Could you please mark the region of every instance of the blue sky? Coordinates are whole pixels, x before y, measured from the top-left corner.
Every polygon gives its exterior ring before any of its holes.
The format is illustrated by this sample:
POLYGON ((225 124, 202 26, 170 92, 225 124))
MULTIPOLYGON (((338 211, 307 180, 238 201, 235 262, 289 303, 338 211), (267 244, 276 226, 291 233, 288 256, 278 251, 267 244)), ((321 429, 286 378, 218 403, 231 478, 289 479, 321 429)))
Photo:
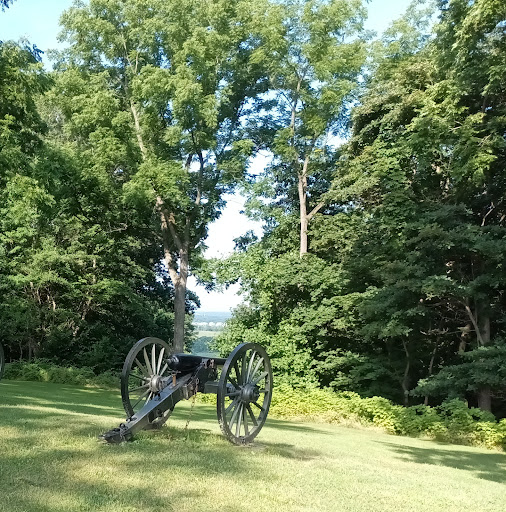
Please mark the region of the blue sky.
MULTIPOLYGON (((59 19, 62 12, 73 4, 73 0, 15 0, 11 7, 0 14, 0 40, 17 40, 25 38, 45 52, 49 49, 57 49, 62 47, 56 39, 60 31, 59 24, 59 19)), ((259 225, 250 221, 240 213, 242 206, 242 198, 238 196, 228 197, 228 204, 221 217, 210 226, 208 239, 205 244, 209 247, 207 254, 210 257, 224 256, 232 251, 234 245, 233 240, 252 228, 259 233, 259 225)), ((393 20, 402 15, 410 3, 410 0, 371 0, 368 4, 369 15, 366 28, 381 34, 393 20)), ((213 292, 209 293, 197 286, 195 281, 192 277, 189 281, 189 287, 197 292, 200 297, 202 305, 201 311, 226 311, 238 304, 241 300, 236 294, 238 287, 234 287, 222 293, 213 292)), ((46 66, 50 66, 48 59, 44 58, 46 66)), ((259 160, 256 165, 262 165, 259 160)))
MULTIPOLYGON (((25 37, 43 51, 60 47, 56 37, 60 31, 59 24, 59 18, 62 12, 73 4, 73 0, 15 0, 11 7, 0 14, 0 40, 6 40, 11 39, 16 40, 25 37)), ((409 4, 411 0, 371 0, 368 4, 369 15, 366 28, 380 33, 396 18, 402 14, 409 4)))

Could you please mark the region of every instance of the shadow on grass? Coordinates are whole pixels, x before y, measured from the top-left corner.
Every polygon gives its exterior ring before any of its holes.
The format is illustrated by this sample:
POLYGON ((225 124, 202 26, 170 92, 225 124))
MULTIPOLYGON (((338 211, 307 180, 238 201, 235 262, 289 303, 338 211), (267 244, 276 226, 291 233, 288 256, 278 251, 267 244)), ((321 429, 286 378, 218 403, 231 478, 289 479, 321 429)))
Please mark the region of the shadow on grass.
MULTIPOLYGON (((159 431, 141 432, 133 442, 126 445, 112 445, 100 444, 96 437, 117 414, 118 423, 124 418, 117 392, 95 391, 44 383, 28 383, 8 381, 0 384, 0 428, 4 429, 0 435, 0 494, 2 498, 0 510, 31 512, 54 512, 72 510, 175 510, 193 500, 205 500, 204 491, 197 488, 181 491, 185 483, 199 477, 209 478, 242 479, 252 483, 266 480, 277 481, 276 464, 268 468, 253 455, 258 451, 270 456, 307 461, 322 455, 318 452, 283 443, 258 442, 246 447, 233 446, 221 435, 205 428, 206 424, 217 421, 215 407, 196 404, 188 429, 174 427, 169 424, 159 431), (173 475, 178 475, 178 484, 172 487, 173 475), (152 475, 158 478, 156 486, 151 481, 152 475)), ((279 420, 268 420, 269 428, 311 431, 316 429, 279 420)), ((174 415, 180 421, 186 419, 190 412, 187 405, 174 415)), ((237 512, 224 505, 223 512, 237 512)))
POLYGON ((449 467, 473 473, 476 477, 500 483, 506 483, 506 454, 498 453, 494 452, 486 453, 475 452, 464 448, 456 449, 452 449, 445 445, 439 448, 419 447, 400 445, 391 443, 381 442, 400 455, 408 457, 411 462, 449 467))
MULTIPOLYGON (((0 388, 0 399, 7 395, 6 399, 2 400, 6 405, 29 404, 44 407, 60 409, 66 411, 79 414, 100 415, 109 416, 117 414, 119 423, 124 420, 124 414, 119 393, 115 391, 85 388, 74 386, 46 383, 14 381, 3 381, 0 386, 4 386, 8 393, 2 393, 0 388), (100 400, 100 406, 92 403, 100 400)), ((307 425, 269 417, 266 424, 270 428, 298 432, 332 434, 327 430, 318 428, 312 425, 307 425)), ((197 403, 191 415, 191 421, 217 421, 216 408, 214 404, 201 404, 197 403)), ((189 416, 188 403, 182 402, 176 406, 174 417, 180 419, 185 419, 189 416)))

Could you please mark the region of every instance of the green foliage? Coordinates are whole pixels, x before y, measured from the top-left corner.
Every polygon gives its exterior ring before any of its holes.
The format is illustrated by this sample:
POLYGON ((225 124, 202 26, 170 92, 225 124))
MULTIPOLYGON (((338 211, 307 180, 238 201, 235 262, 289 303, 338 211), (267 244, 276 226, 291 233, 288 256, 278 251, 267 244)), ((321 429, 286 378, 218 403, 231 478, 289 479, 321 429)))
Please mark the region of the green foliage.
POLYGON ((378 427, 391 434, 417 437, 421 436, 457 444, 467 444, 506 449, 506 420, 496 421, 492 414, 476 408, 469 408, 466 402, 456 399, 447 401, 437 408, 421 405, 406 407, 399 406, 382 397, 361 398, 358 394, 350 392, 334 393, 327 389, 321 389, 314 387, 296 388, 282 383, 276 385, 270 412, 275 416, 283 418, 303 417, 338 423, 350 424, 357 423, 362 425, 378 427))
POLYGON ((474 392, 486 386, 497 390, 506 389, 506 346, 503 341, 488 347, 483 347, 467 352, 462 352, 459 364, 450 365, 445 367, 437 374, 426 379, 420 380, 417 386, 413 391, 413 395, 449 396, 463 397, 469 392, 474 392))
MULTIPOLYGON (((351 139, 329 160, 322 161, 321 175, 330 176, 331 188, 324 195, 326 206, 312 216, 309 228, 310 254, 297 258, 298 205, 294 187, 286 188, 285 169, 266 174, 266 182, 255 184, 252 211, 266 222, 263 240, 239 240, 241 250, 231 258, 222 274, 223 282, 241 281, 250 308, 239 310, 219 341, 257 338, 283 363, 274 362, 277 373, 298 383, 306 378, 337 390, 349 389, 366 396, 377 394, 407 405, 423 397, 426 403, 440 403, 444 397, 464 396, 470 403, 504 416, 504 356, 502 348, 506 317, 504 168, 506 160, 504 83, 496 77, 506 72, 505 4, 492 0, 475 2, 457 1, 439 3, 439 21, 429 34, 430 11, 414 6, 374 44, 368 74, 351 117, 351 139), (440 373, 419 386, 416 397, 410 393, 418 381, 440 373), (268 190, 272 192, 263 211, 260 202, 268 190)), ((288 135, 280 133, 273 151, 282 160, 290 156, 288 135)), ((321 191, 316 187, 305 205, 317 200, 321 191)))
POLYGON ((111 389, 117 389, 119 386, 119 374, 111 371, 95 374, 91 368, 87 367, 75 367, 71 366, 65 367, 56 365, 48 360, 35 360, 32 362, 14 362, 6 364, 4 378, 12 380, 44 382, 84 386, 93 386, 111 389))

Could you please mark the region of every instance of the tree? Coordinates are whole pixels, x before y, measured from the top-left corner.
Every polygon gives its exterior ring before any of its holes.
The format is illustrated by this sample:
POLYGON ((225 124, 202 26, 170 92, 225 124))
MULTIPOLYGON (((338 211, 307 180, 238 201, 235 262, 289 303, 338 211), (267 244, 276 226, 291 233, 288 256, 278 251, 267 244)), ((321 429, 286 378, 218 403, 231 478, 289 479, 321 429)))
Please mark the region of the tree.
MULTIPOLYGON (((504 159, 503 97, 495 75, 502 63, 496 58, 504 50, 503 7, 493 2, 476 3, 453 2, 447 6, 442 3, 441 21, 436 28, 437 37, 424 51, 401 63, 394 61, 377 75, 355 116, 354 135, 334 186, 335 195, 368 213, 368 223, 379 236, 367 244, 374 263, 373 272, 363 274, 374 284, 366 301, 360 306, 369 334, 390 338, 403 345, 406 362, 406 376, 413 372, 413 363, 424 353, 426 372, 459 362, 458 354, 473 348, 495 345, 503 338, 503 276, 499 270, 503 265, 502 167, 504 159)), ((474 379, 479 407, 491 410, 491 380, 477 367, 467 378, 474 379)), ((478 363, 479 356, 465 359, 478 363)))
POLYGON ((235 256, 242 268, 238 275, 244 283, 250 303, 247 313, 241 310, 222 339, 226 340, 233 335, 264 337, 273 344, 275 357, 283 358, 277 335, 285 334, 285 354, 294 361, 307 356, 305 368, 296 378, 316 378, 319 383, 338 389, 351 388, 367 395, 376 392, 407 404, 418 380, 434 374, 415 391, 428 401, 461 393, 484 409, 499 409, 504 329, 504 221, 503 204, 504 130, 504 85, 496 78, 504 72, 504 6, 492 1, 471 3, 459 1, 441 5, 441 19, 435 30, 437 37, 431 41, 423 27, 428 14, 411 9, 374 47, 374 59, 358 106, 353 110, 351 139, 341 153, 327 198, 326 215, 317 215, 310 227, 313 276, 304 265, 297 265, 288 254, 294 238, 288 238, 281 214, 261 241, 248 247, 245 256, 235 256))
MULTIPOLYGON (((299 240, 299 253, 301 257, 308 252, 308 224, 325 205, 323 194, 328 190, 336 149, 336 137, 345 133, 348 111, 353 101, 353 93, 366 56, 363 22, 365 11, 360 0, 346 1, 342 0, 322 1, 314 0, 285 2, 275 6, 263 29, 266 34, 265 43, 256 51, 255 56, 267 70, 269 81, 269 91, 263 104, 264 116, 255 121, 252 128, 259 127, 259 146, 265 145, 272 153, 273 161, 267 174, 260 177, 264 182, 255 187, 254 192, 265 190, 265 182, 271 183, 271 189, 267 193, 269 205, 260 209, 280 221, 274 210, 276 206, 297 216, 300 227, 299 240)), ((250 210, 258 205, 258 201, 250 201, 250 210)))
POLYGON ((175 318, 173 350, 182 351, 184 342, 184 322, 187 279, 191 265, 197 265, 200 258, 208 223, 218 216, 224 204, 221 194, 231 190, 243 175, 252 144, 241 136, 241 120, 248 108, 248 100, 264 89, 260 68, 250 59, 257 42, 252 35, 256 11, 248 1, 231 3, 219 0, 207 3, 155 1, 150 6, 139 0, 92 0, 88 6, 71 8, 62 16, 65 38, 71 43, 66 62, 93 73, 105 73, 110 91, 117 95, 124 113, 128 114, 137 145, 138 169, 124 186, 129 200, 150 209, 156 209, 159 219, 159 233, 163 245, 165 262, 175 290, 174 306, 175 318))
POLYGON ((59 363, 89 365, 98 371, 119 368, 131 343, 148 332, 164 338, 173 337, 173 318, 167 310, 173 299, 173 291, 166 274, 160 268, 161 248, 152 235, 152 215, 141 212, 123 202, 123 174, 136 164, 129 146, 128 123, 122 122, 116 99, 104 85, 103 77, 83 77, 74 70, 49 77, 43 70, 35 47, 6 42, 0 46, 0 200, 0 322, 2 326, 0 338, 9 359, 44 357, 59 363))
POLYGON ((11 3, 12 5, 13 0, 0 0, 0 5, 3 11, 10 6, 11 3))

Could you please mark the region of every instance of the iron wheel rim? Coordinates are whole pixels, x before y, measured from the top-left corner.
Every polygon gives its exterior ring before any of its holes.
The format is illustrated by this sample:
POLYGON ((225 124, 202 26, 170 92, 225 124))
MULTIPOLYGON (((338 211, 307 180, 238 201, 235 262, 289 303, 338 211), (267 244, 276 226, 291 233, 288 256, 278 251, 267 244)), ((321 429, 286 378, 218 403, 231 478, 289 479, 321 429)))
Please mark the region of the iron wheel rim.
POLYGON ((221 430, 227 439, 235 444, 246 444, 251 442, 258 434, 266 421, 272 397, 272 372, 270 360, 264 348, 254 343, 244 343, 237 346, 230 355, 222 369, 217 394, 217 414, 221 430))
MULTIPOLYGON (((156 397, 156 390, 153 383, 169 377, 171 373, 166 360, 171 354, 171 349, 166 342, 157 338, 149 337, 140 340, 132 347, 125 360, 121 376, 121 393, 123 406, 128 418, 133 416, 150 400, 156 397)), ((160 418, 155 418, 151 424, 154 427, 163 425, 173 411, 169 409, 160 418)))

